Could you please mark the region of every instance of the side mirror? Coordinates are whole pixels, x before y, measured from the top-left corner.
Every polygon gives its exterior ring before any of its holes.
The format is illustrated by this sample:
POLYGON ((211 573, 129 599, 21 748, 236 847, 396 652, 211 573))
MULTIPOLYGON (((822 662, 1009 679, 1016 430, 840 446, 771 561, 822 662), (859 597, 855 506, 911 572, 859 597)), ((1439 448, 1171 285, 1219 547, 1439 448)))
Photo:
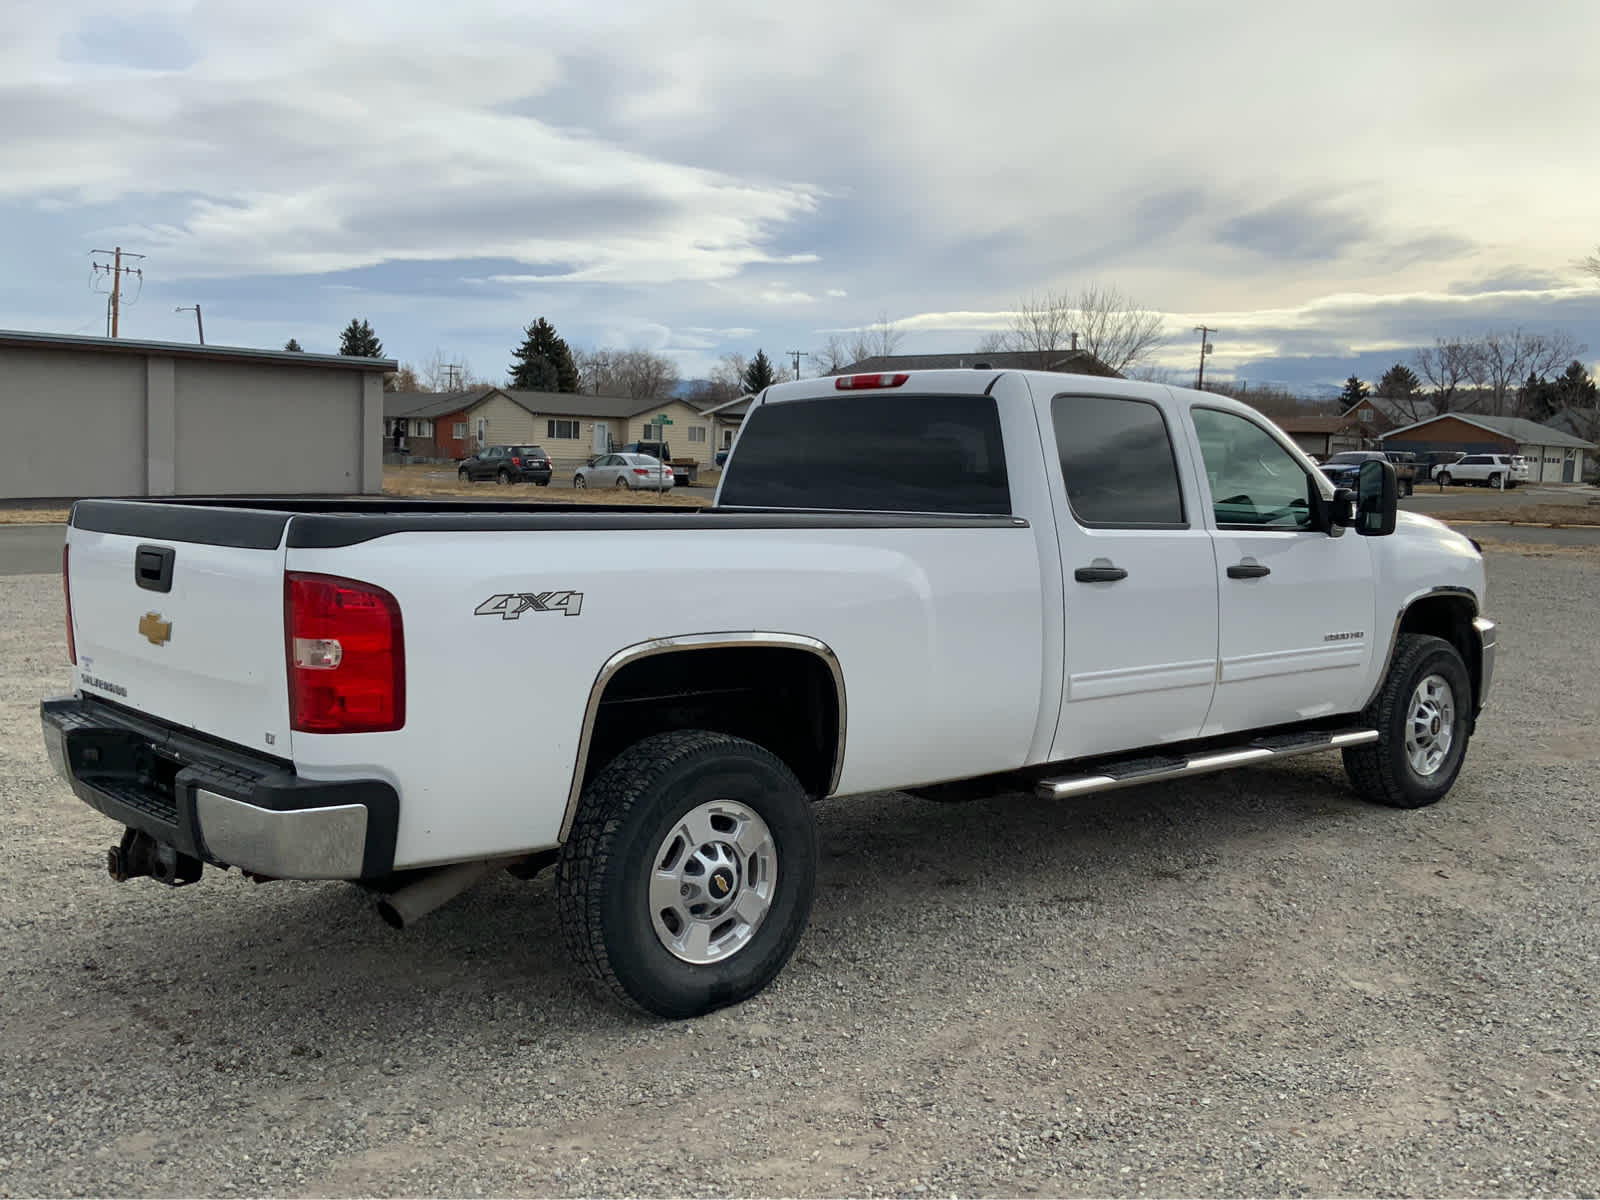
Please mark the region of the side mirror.
POLYGON ((1397 521, 1397 474, 1393 464, 1385 460, 1367 460, 1361 464, 1358 483, 1357 516, 1355 527, 1358 533, 1367 536, 1384 536, 1394 533, 1397 521))

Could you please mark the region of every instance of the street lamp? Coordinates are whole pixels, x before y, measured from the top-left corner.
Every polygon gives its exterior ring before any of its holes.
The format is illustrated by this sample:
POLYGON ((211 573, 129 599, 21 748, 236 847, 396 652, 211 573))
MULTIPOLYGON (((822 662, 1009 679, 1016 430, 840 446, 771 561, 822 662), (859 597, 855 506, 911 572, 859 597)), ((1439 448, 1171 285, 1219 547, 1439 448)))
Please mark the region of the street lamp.
POLYGON ((203 324, 201 310, 201 306, 197 304, 194 306, 180 306, 175 308, 174 312, 194 311, 196 315, 197 329, 200 344, 204 346, 203 324))

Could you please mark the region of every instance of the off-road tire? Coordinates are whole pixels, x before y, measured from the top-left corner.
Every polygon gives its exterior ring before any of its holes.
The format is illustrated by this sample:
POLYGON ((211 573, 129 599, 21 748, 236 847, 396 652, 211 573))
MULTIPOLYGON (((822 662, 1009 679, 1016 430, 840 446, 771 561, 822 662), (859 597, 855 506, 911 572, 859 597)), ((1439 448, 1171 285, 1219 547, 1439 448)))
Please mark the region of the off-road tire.
POLYGON ((1375 700, 1363 714, 1363 723, 1379 732, 1378 742, 1342 750, 1343 762, 1350 783, 1364 800, 1390 807, 1414 809, 1435 803, 1451 789, 1464 760, 1472 722, 1473 695, 1469 673, 1458 651, 1450 642, 1432 635, 1401 634, 1392 664, 1375 700), (1413 768, 1407 753, 1405 739, 1412 698, 1420 683, 1431 675, 1439 675, 1450 687, 1454 709, 1450 747, 1439 767, 1430 775, 1421 775, 1413 768))
POLYGON ((669 1018, 691 1018, 746 999, 763 989, 784 967, 806 927, 813 899, 819 842, 810 802, 794 774, 770 752, 749 741, 710 731, 678 731, 650 736, 628 748, 605 766, 584 791, 573 827, 557 864, 554 888, 559 922, 568 952, 597 984, 647 1011, 669 1018), (730 798, 758 813, 771 833, 778 863, 772 903, 747 943, 719 962, 697 965, 679 959, 663 945, 652 924, 648 891, 656 852, 676 821, 700 804, 730 798))

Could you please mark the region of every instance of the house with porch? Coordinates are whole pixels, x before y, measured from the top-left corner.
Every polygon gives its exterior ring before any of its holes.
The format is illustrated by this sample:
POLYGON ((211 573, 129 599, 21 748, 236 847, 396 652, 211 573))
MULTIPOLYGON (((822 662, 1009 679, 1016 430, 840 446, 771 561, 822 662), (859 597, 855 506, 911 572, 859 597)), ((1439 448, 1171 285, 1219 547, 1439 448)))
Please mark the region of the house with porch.
POLYGON ((643 401, 622 397, 493 388, 472 403, 464 413, 471 445, 538 444, 551 458, 556 474, 571 472, 594 456, 631 442, 666 440, 674 459, 693 459, 702 467, 709 467, 713 460, 712 420, 704 410, 685 400, 643 401))
POLYGON ((385 392, 383 398, 384 436, 384 461, 392 463, 457 461, 472 454, 466 410, 497 389, 480 388, 471 390, 442 393, 418 392, 385 392))

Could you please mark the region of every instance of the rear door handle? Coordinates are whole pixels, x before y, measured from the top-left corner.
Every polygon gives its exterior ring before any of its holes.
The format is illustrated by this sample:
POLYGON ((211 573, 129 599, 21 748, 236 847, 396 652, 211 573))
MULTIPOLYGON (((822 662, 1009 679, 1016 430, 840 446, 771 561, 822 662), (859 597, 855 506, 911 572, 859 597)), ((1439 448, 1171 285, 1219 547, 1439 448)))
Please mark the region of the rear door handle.
POLYGON ((1262 564, 1251 562, 1242 562, 1227 567, 1227 574, 1230 578, 1239 579, 1246 579, 1263 577, 1270 574, 1270 568, 1262 564))
POLYGON ((1125 569, 1108 565, 1094 565, 1075 569, 1074 578, 1080 582, 1114 582, 1126 578, 1128 573, 1125 569))

